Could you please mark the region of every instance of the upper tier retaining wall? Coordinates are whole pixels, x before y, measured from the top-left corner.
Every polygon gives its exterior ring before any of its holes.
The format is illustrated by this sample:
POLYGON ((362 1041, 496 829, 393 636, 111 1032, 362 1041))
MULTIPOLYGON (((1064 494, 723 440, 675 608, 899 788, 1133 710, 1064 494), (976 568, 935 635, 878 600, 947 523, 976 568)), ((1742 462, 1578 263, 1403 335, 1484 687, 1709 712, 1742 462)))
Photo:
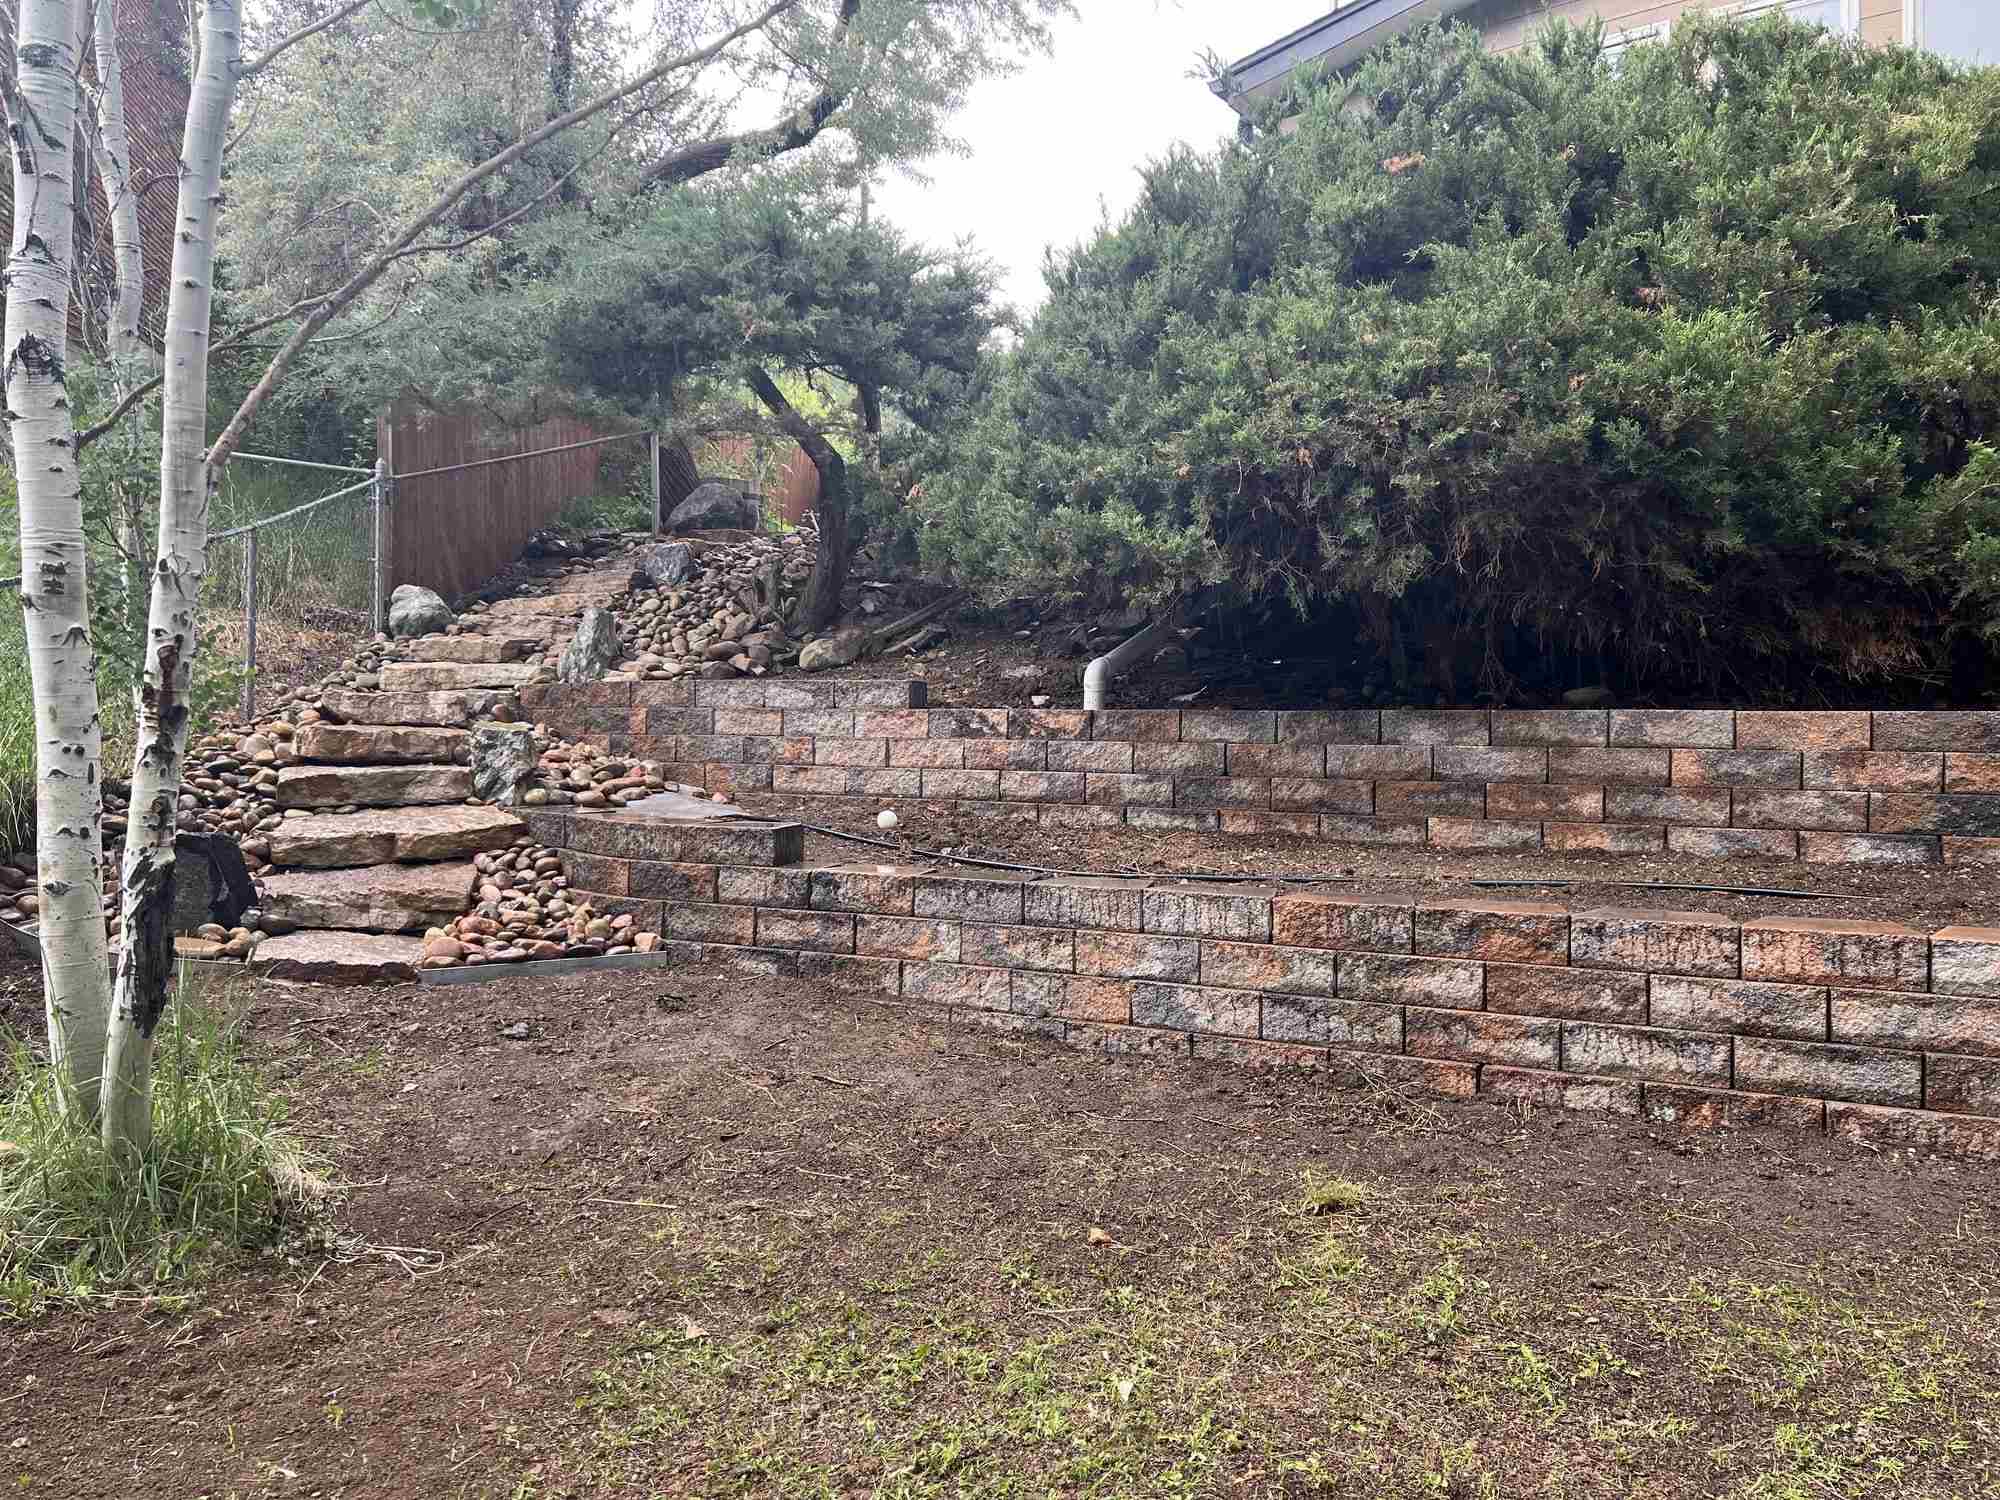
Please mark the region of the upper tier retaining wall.
POLYGON ((668 775, 715 790, 944 803, 956 811, 1070 824, 1295 833, 1351 843, 1894 863, 2000 860, 2000 712, 1684 710, 1040 710, 926 707, 922 679, 872 681, 609 681, 524 689, 523 705, 557 733, 670 766, 668 775))
POLYGON ((1307 1066, 1373 1082, 1706 1123, 1765 1121, 1985 1155, 2000 1155, 2000 929, 1957 927, 1930 934, 1888 923, 1783 917, 1741 922, 1702 912, 1568 908, 1510 901, 1406 903, 1340 888, 1092 877, 1044 877, 939 865, 802 865, 799 824, 670 824, 638 814, 528 810, 535 837, 559 848, 572 890, 602 914, 629 914, 672 955, 806 977, 987 1026, 1025 1030, 1104 1051, 1203 1055, 1260 1065, 1307 1066))

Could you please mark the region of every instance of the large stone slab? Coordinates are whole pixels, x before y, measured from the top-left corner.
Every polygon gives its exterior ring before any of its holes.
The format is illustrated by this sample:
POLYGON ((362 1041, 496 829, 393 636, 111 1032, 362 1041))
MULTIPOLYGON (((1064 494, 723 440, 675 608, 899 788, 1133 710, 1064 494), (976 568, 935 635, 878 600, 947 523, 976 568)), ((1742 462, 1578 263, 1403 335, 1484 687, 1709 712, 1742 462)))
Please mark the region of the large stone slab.
POLYGON ((542 634, 515 633, 510 634, 445 636, 421 640, 414 643, 405 660, 432 663, 485 664, 518 662, 545 648, 548 643, 542 634))
POLYGON ((535 678, 539 668, 520 663, 404 662, 386 663, 380 670, 380 687, 383 692, 420 692, 491 688, 520 688, 535 678))
POLYGON ((280 768, 275 800, 285 808, 327 808, 350 804, 378 807, 460 802, 471 794, 471 774, 467 767, 436 765, 339 767, 297 765, 280 768))
POLYGON ((475 873, 470 864, 456 863, 403 864, 288 872, 264 877, 265 912, 299 927, 384 933, 417 932, 446 923, 466 913, 475 873))
POLYGON ((348 724, 436 726, 459 726, 490 716, 495 706, 510 696, 505 689, 477 689, 453 691, 369 692, 331 689, 322 696, 324 710, 348 724))
POLYGON ((483 619, 509 621, 530 617, 564 617, 577 614, 587 607, 601 606, 610 595, 608 590, 581 592, 512 598, 494 602, 483 614, 483 619))
POLYGON ((349 984, 414 980, 423 951, 420 938, 349 931, 311 931, 270 938, 256 948, 251 966, 268 978, 328 984, 349 984))
POLYGON ((527 831, 520 818, 496 807, 435 806, 376 809, 348 814, 323 814, 287 817, 269 836, 272 862, 282 868, 330 868, 403 862, 463 859, 483 851, 504 848, 527 831))
POLYGON ((339 764, 411 764, 456 762, 466 760, 469 735, 463 728, 336 724, 321 721, 299 727, 294 742, 296 756, 303 761, 339 764))

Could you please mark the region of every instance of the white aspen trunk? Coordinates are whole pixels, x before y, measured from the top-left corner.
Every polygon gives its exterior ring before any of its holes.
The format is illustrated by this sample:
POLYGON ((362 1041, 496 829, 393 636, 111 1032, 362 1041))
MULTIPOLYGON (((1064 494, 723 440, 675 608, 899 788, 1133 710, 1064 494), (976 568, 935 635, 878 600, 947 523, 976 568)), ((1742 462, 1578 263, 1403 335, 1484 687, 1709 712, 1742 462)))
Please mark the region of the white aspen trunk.
MULTIPOLYGON (((138 196, 132 180, 130 136, 125 113, 121 59, 116 28, 117 0, 99 0, 94 9, 94 55, 97 84, 94 153, 111 229, 115 283, 108 313, 107 341, 115 400, 121 400, 154 372, 152 356, 141 335, 145 274, 138 196)), ((151 552, 146 492, 130 478, 137 463, 120 464, 116 489, 127 649, 136 661, 144 649, 146 560, 151 552)), ((144 440, 143 425, 126 425, 118 440, 134 461, 144 440)))
POLYGON ((18 487, 22 573, 20 596, 33 689, 37 759, 37 879, 46 1007, 52 1057, 74 1105, 86 1120, 96 1116, 110 994, 107 946, 102 910, 101 741, 87 596, 85 541, 73 419, 64 382, 72 271, 73 177, 80 15, 74 0, 20 0, 13 78, 6 98, 13 157, 14 224, 5 278, 5 392, 18 487))
POLYGON ((199 53, 183 135, 166 335, 157 561, 153 573, 123 874, 121 956, 104 1066, 103 1140, 119 1157, 143 1153, 151 1138, 150 1087, 155 1032, 167 1003, 174 967, 172 932, 178 799, 189 726, 191 681, 198 640, 199 593, 207 562, 207 524, 212 473, 205 460, 210 318, 216 229, 221 203, 221 162, 241 58, 241 13, 237 0, 207 0, 198 17, 199 53))

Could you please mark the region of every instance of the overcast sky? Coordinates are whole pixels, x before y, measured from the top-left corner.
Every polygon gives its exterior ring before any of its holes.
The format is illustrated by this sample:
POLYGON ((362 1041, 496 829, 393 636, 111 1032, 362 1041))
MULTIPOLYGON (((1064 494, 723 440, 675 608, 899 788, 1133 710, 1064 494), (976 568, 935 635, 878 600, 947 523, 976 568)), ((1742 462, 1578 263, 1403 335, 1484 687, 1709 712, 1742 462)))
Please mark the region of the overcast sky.
POLYGON ((1206 48, 1233 60, 1335 8, 1330 0, 1076 0, 1080 17, 1057 28, 1053 56, 1034 60, 1017 76, 980 85, 953 130, 972 146, 971 157, 928 162, 928 186, 892 178, 879 184, 875 202, 883 215, 923 240, 946 244, 967 233, 1003 270, 1005 295, 1027 311, 1042 299, 1039 269, 1045 244, 1070 245, 1093 231, 1104 205, 1116 219, 1136 198, 1138 166, 1179 140, 1206 147, 1233 131, 1236 117, 1201 81, 1188 77, 1206 48))

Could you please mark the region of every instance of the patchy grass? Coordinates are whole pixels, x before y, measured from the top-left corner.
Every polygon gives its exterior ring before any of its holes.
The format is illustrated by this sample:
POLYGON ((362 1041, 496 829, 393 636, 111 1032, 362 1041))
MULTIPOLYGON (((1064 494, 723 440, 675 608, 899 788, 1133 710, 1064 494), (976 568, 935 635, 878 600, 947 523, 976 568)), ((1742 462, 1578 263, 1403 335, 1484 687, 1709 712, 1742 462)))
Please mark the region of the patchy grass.
POLYGON ((315 1207, 327 1190, 284 1123, 284 1110, 240 1054, 234 1026, 216 1000, 184 969, 159 1035, 156 1055, 151 1148, 136 1172, 113 1164, 91 1132, 77 1130, 62 1104, 60 1079, 19 1039, 0 1056, 0 1316, 37 1312, 46 1301, 82 1302, 103 1293, 187 1281, 227 1251, 269 1246, 315 1207))
POLYGON ((659 1304, 590 1378, 590 1433, 524 1492, 539 1496, 658 1493, 761 1496, 1014 1497, 1705 1495, 1784 1500, 1832 1495, 1957 1496, 1995 1493, 2000 1446, 1991 1404, 1991 1285, 1950 1284, 1925 1265, 1837 1252, 1797 1265, 1607 1281, 1593 1276, 1590 1244, 1549 1242, 1533 1224, 1487 1219, 1477 1193, 1397 1194, 1307 1172, 1303 1192, 1225 1213, 1198 1211, 1135 1244, 1091 1251, 1084 1234, 996 1212, 974 1231, 933 1217, 930 1205, 709 1218, 667 1213, 653 1230, 659 1304))
POLYGON ((263 987, 250 992, 262 1072, 297 1103, 300 1132, 331 1142, 349 1183, 337 1235, 164 1296, 49 1302, 0 1336, 0 1449, 25 1494, 442 1496, 447 1500, 846 1500, 1555 1498, 1559 1500, 1973 1500, 2000 1495, 1999 1169, 1774 1132, 1686 1136, 1637 1121, 1362 1093, 1189 1060, 1112 1061, 911 1015, 794 981, 689 968, 509 980, 447 992, 263 987))

